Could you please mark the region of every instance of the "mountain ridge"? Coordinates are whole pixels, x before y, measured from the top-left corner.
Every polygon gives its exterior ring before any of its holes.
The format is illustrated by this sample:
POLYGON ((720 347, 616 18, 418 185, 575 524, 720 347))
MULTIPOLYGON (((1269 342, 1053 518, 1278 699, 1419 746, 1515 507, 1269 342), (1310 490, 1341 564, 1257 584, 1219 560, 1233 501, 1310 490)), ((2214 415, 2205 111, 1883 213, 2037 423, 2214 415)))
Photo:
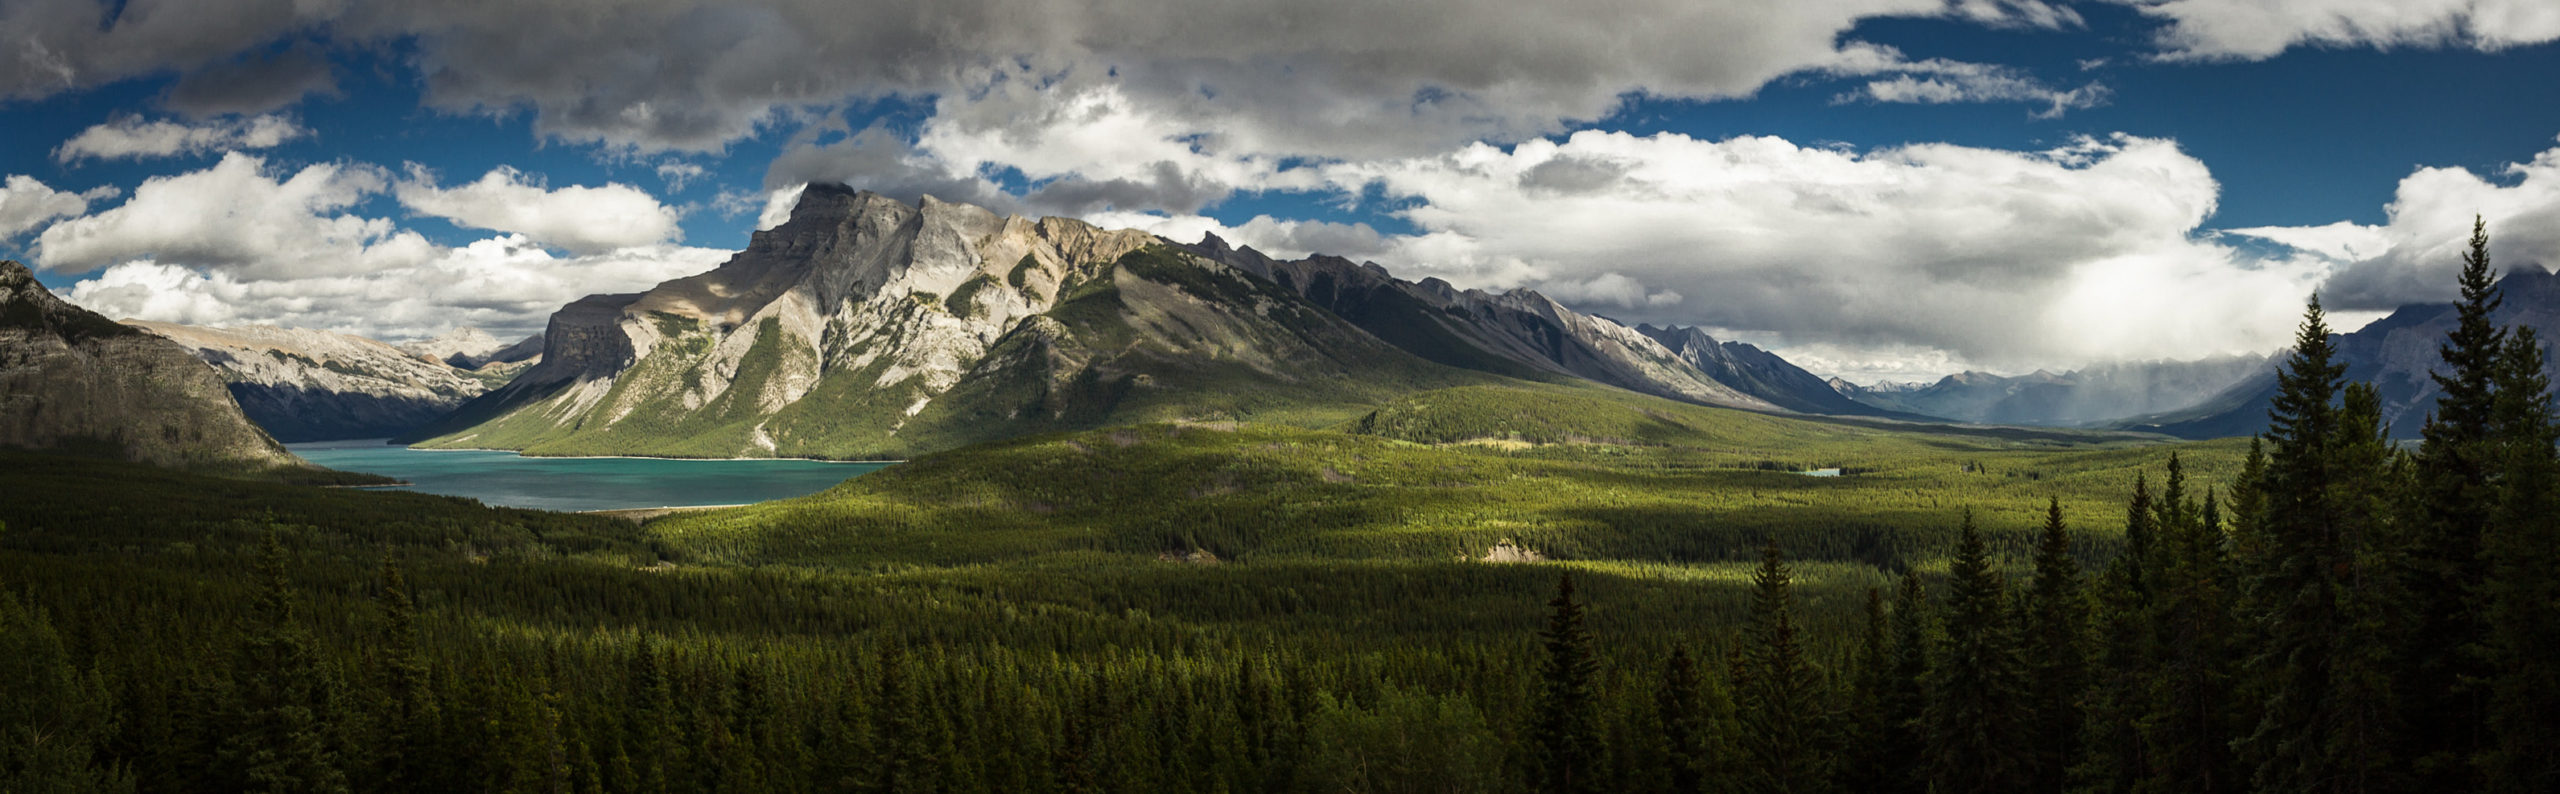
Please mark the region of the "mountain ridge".
POLYGON ((242 475, 316 468, 292 454, 244 415, 214 370, 167 339, 120 324, 56 297, 16 260, 0 260, 0 445, 147 463, 164 467, 242 475))

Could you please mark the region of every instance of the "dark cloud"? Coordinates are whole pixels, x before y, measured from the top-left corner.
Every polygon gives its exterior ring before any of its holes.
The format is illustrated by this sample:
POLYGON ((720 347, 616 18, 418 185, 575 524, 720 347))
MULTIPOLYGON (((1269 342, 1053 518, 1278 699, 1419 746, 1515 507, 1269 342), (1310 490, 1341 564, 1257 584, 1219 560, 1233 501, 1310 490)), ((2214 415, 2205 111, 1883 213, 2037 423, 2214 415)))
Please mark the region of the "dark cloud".
POLYGON ((1607 114, 1630 92, 1697 98, 1744 96, 1777 77, 1808 70, 1836 73, 1883 69, 1874 49, 1841 38, 1862 19, 1881 16, 1945 16, 2046 25, 2051 9, 2037 2, 1954 5, 1908 0, 1800 0, 1788 3, 1682 0, 1516 3, 1492 13, 1473 0, 1205 0, 1171 6, 1155 0, 759 0, 709 5, 693 0, 551 0, 540 2, 297 3, 292 0, 133 0, 112 16, 91 0, 16 0, 0 10, 19 63, 0 74, 0 96, 29 98, 156 72, 192 72, 298 36, 351 48, 400 41, 434 108, 466 112, 532 109, 538 132, 553 138, 643 149, 715 150, 801 108, 893 94, 975 95, 1004 73, 1026 70, 1040 86, 1112 81, 1154 112, 1224 136, 1216 147, 1291 155, 1370 156, 1426 150, 1484 138, 1518 139, 1607 114))
POLYGON ((254 55, 212 65, 186 74, 172 86, 162 102, 168 109, 196 118, 224 115, 254 115, 288 107, 311 95, 339 96, 334 73, 327 57, 312 47, 304 46, 269 55, 254 55))

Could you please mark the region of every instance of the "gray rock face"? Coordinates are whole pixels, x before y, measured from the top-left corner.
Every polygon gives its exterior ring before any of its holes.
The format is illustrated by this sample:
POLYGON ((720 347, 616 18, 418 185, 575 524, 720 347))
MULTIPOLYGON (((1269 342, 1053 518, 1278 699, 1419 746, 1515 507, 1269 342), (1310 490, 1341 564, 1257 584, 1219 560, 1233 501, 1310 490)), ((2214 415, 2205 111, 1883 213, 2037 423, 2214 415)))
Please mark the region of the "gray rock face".
POLYGON ((1784 409, 1805 413, 1857 415, 1889 415, 1895 412, 1862 404, 1848 397, 1825 380, 1792 364, 1781 357, 1743 342, 1720 342, 1698 328, 1639 325, 1636 330, 1660 343, 1708 377, 1784 409))
POLYGON ((1265 276, 1390 343, 1436 363, 1509 376, 1543 380, 1582 379, 1687 402, 1760 410, 1777 410, 1783 406, 1707 374, 1655 339, 1612 320, 1576 312, 1531 290, 1517 290, 1497 295, 1475 290, 1462 291, 1436 278, 1417 283, 1395 279, 1379 266, 1321 255, 1295 261, 1278 261, 1249 248, 1235 249, 1213 235, 1185 248, 1208 259, 1265 276))
POLYGON ((488 389, 486 380, 410 349, 358 337, 315 330, 252 326, 215 328, 135 321, 129 325, 179 343, 219 371, 246 416, 286 443, 327 440, 389 437, 421 427, 488 389))
POLYGON ((425 359, 464 369, 472 369, 487 361, 487 356, 506 347, 505 343, 477 328, 465 326, 453 329, 433 338, 412 341, 396 345, 400 350, 425 359))
MULTIPOLYGON (((2382 417, 2394 438, 2415 439, 2441 394, 2429 373, 2442 365, 2439 349, 2458 321, 2454 304, 2412 304, 2351 333, 2332 336, 2338 359, 2346 365, 2346 381, 2374 383, 2382 403, 2382 417)), ((2252 435, 2266 430, 2270 403, 2277 392, 2277 372, 2288 351, 2265 362, 2251 374, 2191 408, 2139 417, 2121 423, 2122 427, 2196 438, 2252 435)), ((2519 325, 2532 328, 2544 345, 2547 369, 2551 345, 2560 341, 2560 275, 2534 269, 2511 273, 2499 281, 2504 304, 2490 318, 2500 327, 2519 325)))
POLYGON ((755 235, 748 248, 711 272, 666 282, 642 294, 585 297, 552 317, 539 365, 409 440, 447 446, 652 451, 706 456, 838 453, 849 449, 894 449, 910 442, 892 437, 972 371, 1000 339, 1065 300, 1070 287, 1089 284, 1119 257, 1161 241, 1138 231, 1105 231, 1074 220, 1001 218, 980 208, 928 199, 916 206, 834 185, 811 185, 786 223, 755 235), (823 388, 819 401, 801 405, 823 388))
POLYGON ((56 298, 16 261, 0 261, 0 446, 52 450, 135 461, 168 467, 238 474, 308 466, 244 416, 215 371, 169 340, 124 326, 56 298))

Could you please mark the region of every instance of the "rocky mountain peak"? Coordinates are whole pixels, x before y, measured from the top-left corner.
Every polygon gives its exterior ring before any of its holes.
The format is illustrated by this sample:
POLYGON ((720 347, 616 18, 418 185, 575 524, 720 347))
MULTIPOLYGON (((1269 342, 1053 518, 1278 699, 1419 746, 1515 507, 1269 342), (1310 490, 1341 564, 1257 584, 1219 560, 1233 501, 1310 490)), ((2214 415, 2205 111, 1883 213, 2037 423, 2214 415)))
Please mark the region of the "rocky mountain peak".
POLYGON ((477 366, 474 362, 505 347, 506 343, 476 327, 460 326, 428 339, 415 340, 397 345, 398 349, 427 360, 458 367, 477 366))
POLYGON ((0 326, 63 337, 67 342, 129 335, 135 332, 101 316, 79 308, 58 297, 36 280, 30 269, 15 260, 0 260, 0 326))
POLYGON ((58 450, 176 467, 246 474, 306 465, 244 417, 214 370, 171 341, 123 326, 52 295, 21 263, 0 261, 0 446, 58 450))

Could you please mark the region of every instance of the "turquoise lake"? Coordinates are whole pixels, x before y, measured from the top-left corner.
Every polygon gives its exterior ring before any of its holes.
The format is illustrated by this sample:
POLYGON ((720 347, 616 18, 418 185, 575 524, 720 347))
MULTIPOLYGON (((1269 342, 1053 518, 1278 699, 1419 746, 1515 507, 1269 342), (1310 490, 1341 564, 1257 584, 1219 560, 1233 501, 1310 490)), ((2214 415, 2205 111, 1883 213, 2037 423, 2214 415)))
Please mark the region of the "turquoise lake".
POLYGON ((383 475, 409 482, 398 489, 473 498, 490 505, 564 511, 741 504, 800 496, 823 490, 848 478, 883 468, 888 463, 842 463, 796 460, 682 460, 639 458, 575 458, 523 457, 508 451, 414 450, 376 440, 322 442, 286 445, 292 452, 324 467, 383 475))

